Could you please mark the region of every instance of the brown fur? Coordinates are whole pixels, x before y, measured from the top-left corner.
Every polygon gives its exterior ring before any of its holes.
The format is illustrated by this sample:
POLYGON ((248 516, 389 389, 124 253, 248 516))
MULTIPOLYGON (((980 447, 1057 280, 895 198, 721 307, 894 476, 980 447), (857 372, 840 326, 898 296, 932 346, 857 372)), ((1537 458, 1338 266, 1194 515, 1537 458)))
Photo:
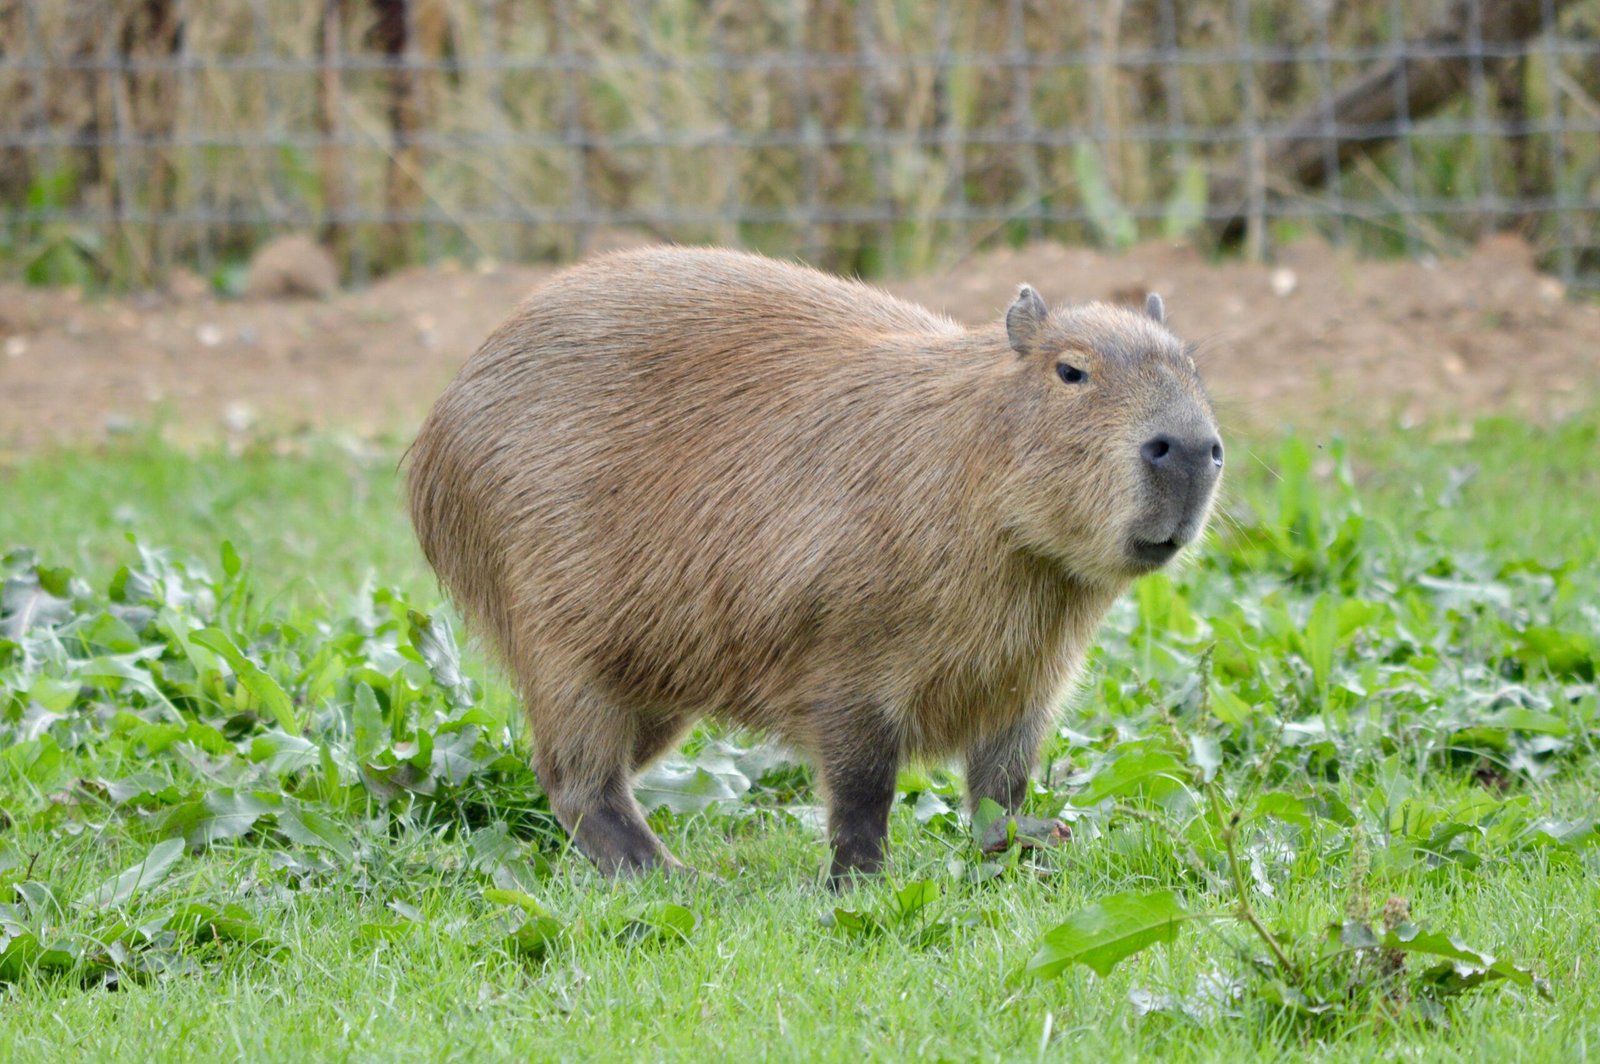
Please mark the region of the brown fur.
POLYGON ((538 770, 556 811, 588 854, 609 871, 675 862, 643 824, 628 788, 632 776, 704 714, 774 732, 817 759, 832 811, 836 874, 877 867, 896 765, 902 757, 966 754, 974 796, 1019 803, 1039 744, 1109 605, 1147 565, 1129 561, 1129 539, 1192 539, 1204 522, 1210 492, 1177 506, 1147 483, 1138 448, 1156 431, 1216 432, 1191 360, 1155 317, 1099 304, 1051 313, 1020 298, 1010 321, 972 330, 864 285, 742 253, 661 248, 611 254, 568 271, 534 294, 478 350, 433 408, 414 446, 409 473, 410 511, 426 556, 471 623, 487 635, 518 681, 536 737, 538 770), (1064 360, 1089 372, 1087 384, 1063 384, 1055 367, 1064 360))

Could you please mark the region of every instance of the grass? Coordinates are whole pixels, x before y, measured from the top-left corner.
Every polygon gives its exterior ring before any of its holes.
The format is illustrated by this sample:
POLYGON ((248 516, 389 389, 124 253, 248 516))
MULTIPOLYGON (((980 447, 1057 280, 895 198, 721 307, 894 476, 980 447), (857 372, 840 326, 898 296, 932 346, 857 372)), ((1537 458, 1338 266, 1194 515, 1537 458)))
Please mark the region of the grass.
POLYGON ((263 442, 236 454, 217 449, 193 453, 174 450, 148 437, 93 453, 58 451, 31 456, 0 473, 7 499, 20 500, 0 515, 0 545, 32 544, 55 563, 70 565, 102 583, 129 554, 128 534, 189 556, 213 560, 219 543, 228 538, 249 554, 253 567, 286 605, 343 602, 373 573, 421 597, 434 585, 405 522, 396 471, 400 446, 373 451, 318 441, 296 446, 293 457, 281 457, 278 445, 263 442))
POLYGON ((145 439, 108 451, 26 455, 0 471, 0 544, 30 544, 43 568, 10 560, 0 645, 0 1058, 541 1059, 1268 1058, 1584 1059, 1600 1042, 1600 853, 1591 806, 1600 783, 1597 590, 1600 414, 1543 429, 1509 421, 1338 440, 1310 433, 1234 443, 1226 519, 1195 565, 1141 583, 1110 616, 1092 674, 1053 745, 1031 812, 1072 818, 1076 839, 1060 849, 982 855, 957 816, 959 782, 938 769, 904 773, 888 877, 839 898, 824 892, 809 773, 747 737, 705 731, 649 782, 658 826, 680 857, 725 879, 604 882, 562 847, 524 765, 528 744, 507 691, 469 650, 462 663, 397 506, 393 453, 266 442, 239 455, 176 452, 145 439), (1430 959, 1330 943, 1326 927, 1373 926, 1387 898, 1404 897, 1412 921, 1536 973, 1550 997, 1509 978, 1456 994, 1430 959), (1171 944, 1146 946, 1104 969, 1069 963, 1051 978, 1018 977, 1043 947, 1083 947, 1073 916, 1169 892, 1185 906, 1171 944), (1237 915, 1241 900, 1310 977, 1294 983, 1237 915), (1224 835, 1235 814, 1244 895, 1230 887, 1224 835), (22 595, 46 611, 48 624, 14 630, 22 595), (152 855, 141 886, 114 878, 152 855))

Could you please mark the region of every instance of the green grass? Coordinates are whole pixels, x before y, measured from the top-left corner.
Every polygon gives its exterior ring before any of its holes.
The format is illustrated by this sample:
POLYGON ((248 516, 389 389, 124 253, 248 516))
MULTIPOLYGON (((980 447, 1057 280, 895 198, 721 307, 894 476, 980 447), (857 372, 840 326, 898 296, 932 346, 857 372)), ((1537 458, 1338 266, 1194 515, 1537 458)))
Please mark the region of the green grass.
POLYGON ((531 779, 513 698, 469 650, 462 683, 435 587, 414 549, 398 503, 394 452, 365 455, 325 445, 189 455, 143 440, 112 451, 43 453, 0 470, 0 543, 32 546, 41 568, 11 559, 0 639, 0 1059, 453 1059, 1268 1058, 1583 1059, 1600 1041, 1600 841, 1591 818, 1600 777, 1597 467, 1600 415, 1549 428, 1484 421, 1465 439, 1450 431, 1233 441, 1226 517, 1195 565, 1142 582, 1114 612, 1031 811, 1074 818, 1075 841, 1053 850, 984 857, 954 814, 959 782, 940 770, 905 772, 887 879, 837 899, 822 889, 809 774, 746 737, 704 732, 651 783, 657 826, 680 857, 723 878, 605 882, 562 846, 531 779), (1100 975, 1074 964, 1053 979, 1017 979, 1052 929, 1111 895, 1175 893, 1195 916, 1235 910, 1223 837, 1235 809, 1241 872, 1252 908, 1298 964, 1321 972, 1308 1008, 1287 1007, 1263 942, 1235 919, 1186 919, 1174 944, 1149 946, 1100 975), (1454 996, 1432 991, 1425 957, 1385 977, 1376 951, 1327 959, 1326 926, 1371 918, 1389 896, 1405 897, 1413 921, 1537 973, 1550 997, 1505 980, 1454 996), (167 873, 107 906, 74 904, 155 850, 176 858, 167 873), (26 633, 11 631, 22 595, 57 611, 26 633), (1214 784, 1193 764, 1221 756, 1214 784))
POLYGON ((219 542, 229 538, 248 558, 263 586, 287 605, 332 604, 351 595, 370 574, 422 597, 434 586, 404 518, 397 467, 399 447, 370 452, 319 441, 297 446, 294 457, 282 457, 271 443, 251 447, 236 455, 217 449, 196 453, 175 451, 149 438, 95 452, 57 451, 29 457, 8 470, 0 465, 0 548, 26 542, 55 564, 67 564, 102 583, 129 554, 128 536, 213 562, 219 542))

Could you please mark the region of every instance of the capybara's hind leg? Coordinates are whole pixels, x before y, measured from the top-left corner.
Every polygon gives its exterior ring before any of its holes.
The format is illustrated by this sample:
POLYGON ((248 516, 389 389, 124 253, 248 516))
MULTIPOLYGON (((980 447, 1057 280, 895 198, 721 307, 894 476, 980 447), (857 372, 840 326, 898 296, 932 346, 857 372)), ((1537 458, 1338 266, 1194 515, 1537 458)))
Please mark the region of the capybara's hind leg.
POLYGON ((636 774, 661 756, 677 746, 684 733, 695 721, 690 714, 677 714, 646 715, 636 722, 629 765, 636 774))
POLYGON ((536 771, 554 812, 581 851, 603 872, 612 875, 634 873, 658 866, 677 868, 682 866, 650 829, 630 787, 634 730, 630 717, 619 707, 606 705, 586 694, 578 706, 564 707, 563 726, 541 728, 535 713, 536 771))
MULTIPOLYGON (((558 783, 546 784, 553 810, 582 852, 602 871, 609 875, 632 874, 659 866, 671 869, 682 868, 681 864, 650 829, 630 789, 627 775, 618 773, 596 788, 571 788, 558 783)), ((559 775, 540 769, 540 780, 559 780, 559 775)))

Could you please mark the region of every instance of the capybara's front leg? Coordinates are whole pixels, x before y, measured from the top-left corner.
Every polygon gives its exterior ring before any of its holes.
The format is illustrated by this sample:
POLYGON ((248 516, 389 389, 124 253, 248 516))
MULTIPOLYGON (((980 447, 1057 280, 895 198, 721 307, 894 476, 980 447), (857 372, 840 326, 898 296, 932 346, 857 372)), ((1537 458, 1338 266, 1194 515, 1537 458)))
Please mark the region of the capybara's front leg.
POLYGON ((1051 715, 1045 711, 1029 710, 1004 727, 981 738, 968 749, 965 760, 969 807, 974 811, 985 797, 994 801, 1009 815, 1020 812, 1043 737, 1051 722, 1051 715))
POLYGON ((1001 852, 1011 845, 1014 830, 1017 843, 1025 847, 1061 842, 1070 836, 1070 829, 1062 822, 1020 816, 1043 737, 1049 728, 1053 716, 1048 711, 1034 710, 1025 713, 1009 725, 977 742, 967 751, 966 762, 969 808, 975 811, 982 800, 988 798, 1001 806, 1008 816, 992 823, 978 843, 985 852, 1001 852))
POLYGON ((842 709, 826 716, 820 747, 821 770, 828 803, 828 822, 832 856, 829 883, 835 891, 847 885, 852 875, 877 873, 883 865, 890 808, 893 802, 901 749, 899 733, 880 708, 868 705, 842 709))

